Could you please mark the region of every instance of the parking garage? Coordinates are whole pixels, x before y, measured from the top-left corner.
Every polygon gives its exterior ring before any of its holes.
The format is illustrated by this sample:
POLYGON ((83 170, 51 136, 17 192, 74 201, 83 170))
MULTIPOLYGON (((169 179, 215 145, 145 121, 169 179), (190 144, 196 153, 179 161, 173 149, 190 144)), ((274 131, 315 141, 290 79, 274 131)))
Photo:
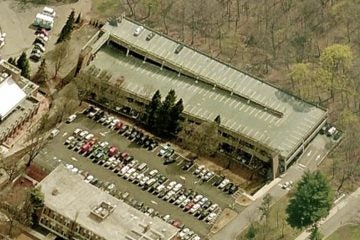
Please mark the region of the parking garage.
POLYGON ((223 138, 223 146, 230 151, 236 151, 235 147, 240 148, 243 156, 249 156, 250 161, 258 159, 273 166, 273 177, 277 174, 279 168, 284 171, 296 157, 300 154, 326 121, 327 115, 326 110, 306 102, 279 89, 208 56, 158 33, 148 40, 148 36, 154 32, 146 27, 136 37, 133 32, 140 26, 132 21, 124 18, 115 26, 106 24, 96 38, 89 42, 84 48, 91 47, 91 61, 83 61, 84 55, 80 57, 79 64, 90 64, 88 68, 94 68, 107 71, 112 75, 106 84, 113 84, 120 77, 124 80, 121 85, 121 91, 126 92, 127 98, 140 103, 147 103, 156 90, 166 93, 171 89, 175 89, 178 97, 183 99, 185 108, 184 114, 187 119, 194 122, 213 121, 217 115, 221 115, 221 131, 223 138))

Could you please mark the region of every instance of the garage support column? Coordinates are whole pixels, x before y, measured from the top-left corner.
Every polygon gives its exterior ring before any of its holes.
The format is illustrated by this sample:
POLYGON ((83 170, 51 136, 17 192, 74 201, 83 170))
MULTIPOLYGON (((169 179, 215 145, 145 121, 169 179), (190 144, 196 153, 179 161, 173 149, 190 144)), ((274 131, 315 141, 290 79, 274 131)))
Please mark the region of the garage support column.
POLYGON ((110 42, 110 40, 107 40, 106 43, 107 46, 109 46, 110 42))
POLYGON ((145 63, 147 59, 147 56, 144 56, 143 63, 145 63))
POLYGON ((274 179, 278 176, 279 172, 279 154, 277 154, 275 153, 272 157, 272 178, 274 179))
POLYGON ((126 56, 128 56, 130 51, 128 47, 126 51, 126 56))
POLYGON ((161 63, 161 65, 160 69, 163 70, 164 62, 163 60, 161 63))

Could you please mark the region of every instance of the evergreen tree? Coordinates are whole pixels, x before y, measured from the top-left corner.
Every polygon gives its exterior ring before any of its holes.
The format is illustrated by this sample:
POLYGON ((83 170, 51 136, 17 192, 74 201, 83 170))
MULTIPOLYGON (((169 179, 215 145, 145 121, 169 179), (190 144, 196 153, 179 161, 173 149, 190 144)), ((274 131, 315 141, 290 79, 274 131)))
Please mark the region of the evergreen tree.
POLYGON ((161 95, 159 90, 157 90, 153 96, 151 102, 146 107, 146 115, 147 115, 146 119, 146 123, 148 127, 152 128, 154 124, 155 120, 155 114, 159 108, 161 104, 161 95))
POLYGON ((255 238, 257 230, 256 232, 256 230, 253 224, 250 224, 249 228, 246 234, 246 239, 251 240, 255 238))
POLYGON ((154 128, 155 132, 159 134, 160 135, 165 135, 167 132, 169 127, 170 119, 170 113, 175 104, 176 97, 175 92, 172 88, 166 97, 164 101, 158 109, 155 114, 155 121, 154 128))
POLYGON ((77 24, 79 24, 81 20, 81 13, 79 13, 75 22, 77 24))
POLYGON ((316 224, 320 219, 327 216, 331 207, 333 198, 331 188, 326 178, 318 171, 314 172, 306 172, 298 184, 296 191, 293 197, 291 198, 286 210, 287 214, 288 214, 287 221, 291 227, 301 229, 308 226, 316 224))
POLYGON ((214 119, 214 122, 218 124, 219 126, 221 123, 221 119, 220 115, 216 115, 218 116, 214 119))
POLYGON ((45 59, 43 59, 40 65, 38 70, 32 80, 36 83, 40 85, 45 83, 48 79, 48 75, 46 62, 45 59))
POLYGON ((76 11, 72 10, 69 16, 67 21, 61 31, 58 39, 56 43, 59 43, 64 41, 70 39, 72 30, 73 30, 73 26, 75 21, 75 12, 76 11))
POLYGON ((168 128, 168 132, 171 134, 175 135, 179 130, 181 114, 182 113, 184 108, 182 99, 181 99, 179 100, 178 100, 174 107, 171 109, 170 114, 170 120, 168 128))
POLYGON ((30 71, 29 62, 28 60, 25 52, 23 52, 19 58, 16 63, 16 65, 21 71, 21 76, 22 76, 29 79, 30 77, 30 71))

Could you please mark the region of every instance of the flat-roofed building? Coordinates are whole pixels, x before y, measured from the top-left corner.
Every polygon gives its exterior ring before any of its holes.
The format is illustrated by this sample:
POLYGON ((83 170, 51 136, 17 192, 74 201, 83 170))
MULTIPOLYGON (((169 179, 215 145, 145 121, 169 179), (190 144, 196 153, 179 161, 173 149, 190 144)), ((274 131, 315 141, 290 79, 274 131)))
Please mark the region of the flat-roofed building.
POLYGON ((110 240, 169 240, 174 238, 178 232, 178 229, 159 218, 149 216, 98 188, 84 181, 81 175, 73 173, 61 164, 40 182, 39 186, 44 195, 44 205, 40 217, 39 224, 61 237, 65 239, 73 238, 71 239, 110 240))
POLYGON ((39 106, 39 103, 35 97, 37 92, 38 86, 20 75, 20 70, 14 66, 3 60, 0 60, 0 144, 4 143, 6 140, 16 132, 18 128, 31 118, 37 111, 39 106))
POLYGON ((96 82, 88 90, 95 94, 93 89, 102 88, 101 95, 95 97, 107 99, 112 102, 132 107, 141 111, 158 88, 164 95, 171 89, 175 89, 178 98, 182 98, 184 103, 184 116, 188 121, 198 123, 206 121, 213 121, 219 114, 221 118, 220 131, 222 135, 222 148, 228 151, 237 151, 240 156, 245 156, 248 161, 257 161, 273 168, 273 176, 277 175, 279 171, 284 171, 316 135, 327 120, 327 113, 325 109, 307 102, 268 83, 170 38, 154 31, 127 18, 123 18, 116 22, 108 23, 85 45, 79 58, 78 70, 88 71, 99 78, 105 79, 102 83, 96 82))

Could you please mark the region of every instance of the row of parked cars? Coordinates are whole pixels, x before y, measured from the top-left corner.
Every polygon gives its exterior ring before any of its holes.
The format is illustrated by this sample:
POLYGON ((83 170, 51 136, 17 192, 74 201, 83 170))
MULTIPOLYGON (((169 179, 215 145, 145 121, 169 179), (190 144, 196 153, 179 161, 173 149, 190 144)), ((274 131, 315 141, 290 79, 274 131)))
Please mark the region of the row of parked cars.
POLYGON ((336 128, 329 123, 326 123, 320 130, 320 134, 322 135, 326 135, 328 137, 332 138, 336 141, 340 139, 341 135, 341 132, 336 129, 336 128))
POLYGON ((70 163, 65 165, 72 173, 77 173, 83 176, 85 182, 86 182, 100 188, 101 189, 115 197, 122 200, 133 207, 147 215, 152 217, 156 216, 162 219, 166 222, 180 229, 179 234, 178 232, 178 237, 183 240, 199 240, 201 239, 198 234, 197 234, 189 228, 184 225, 181 221, 177 220, 171 218, 171 215, 167 214, 165 215, 161 215, 151 207, 145 205, 144 202, 136 200, 137 199, 132 198, 128 192, 123 192, 118 191, 114 183, 108 182, 103 182, 98 179, 88 172, 79 169, 70 163))
POLYGON ((125 137, 146 149, 150 151, 154 150, 158 146, 158 142, 153 138, 142 131, 136 128, 126 124, 122 121, 114 116, 106 113, 98 108, 91 106, 88 107, 83 113, 95 121, 115 131, 119 134, 125 137))
POLYGON ((33 48, 30 55, 30 59, 34 60, 35 61, 39 61, 44 53, 46 49, 45 50, 45 46, 48 40, 48 35, 49 35, 48 31, 42 28, 38 28, 35 32, 36 37, 33 43, 33 48))
MULTIPOLYGON (((224 176, 218 176, 212 185, 225 192, 229 194, 232 194, 238 191, 239 187, 224 176)), ((213 172, 208 169, 203 165, 199 165, 193 172, 193 174, 204 182, 210 181, 215 176, 214 172, 213 172)))
POLYGON ((213 222, 217 216, 218 205, 212 202, 206 197, 190 189, 186 190, 181 183, 177 183, 176 181, 168 181, 168 177, 161 175, 157 169, 149 170, 146 163, 140 163, 126 152, 120 152, 117 147, 111 145, 107 142, 98 142, 94 137, 94 135, 85 130, 75 129, 72 135, 67 138, 64 143, 69 148, 89 158, 94 163, 104 167, 112 171, 119 176, 137 185, 141 188, 151 193, 159 198, 174 204, 180 207, 185 211, 207 222, 213 222))

